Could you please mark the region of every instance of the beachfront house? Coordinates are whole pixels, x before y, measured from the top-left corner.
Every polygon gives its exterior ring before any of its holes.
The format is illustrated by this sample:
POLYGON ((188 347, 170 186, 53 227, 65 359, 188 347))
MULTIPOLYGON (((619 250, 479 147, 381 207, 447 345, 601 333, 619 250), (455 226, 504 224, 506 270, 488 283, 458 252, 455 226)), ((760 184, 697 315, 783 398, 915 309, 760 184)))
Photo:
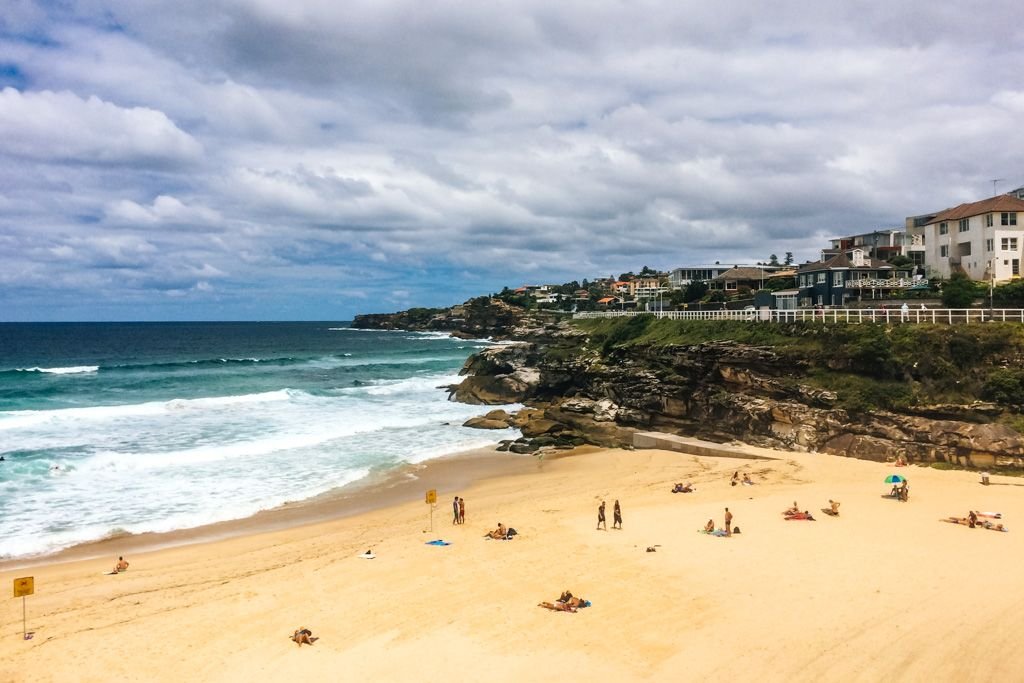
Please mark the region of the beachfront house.
POLYGON ((629 282, 629 293, 631 297, 637 300, 647 300, 657 298, 666 294, 668 290, 667 286, 662 285, 658 278, 652 278, 640 277, 629 282))
POLYGON ((735 294, 742 288, 747 288, 753 291, 761 289, 765 281, 769 279, 778 268, 757 266, 755 267, 734 267, 711 279, 708 283, 710 289, 724 290, 728 294, 735 294))
POLYGON ((931 214, 907 218, 907 231, 912 240, 916 240, 914 251, 919 251, 931 274, 948 280, 953 272, 961 271, 974 280, 1004 282, 1021 276, 1021 261, 1024 256, 1024 200, 1008 194, 958 206, 931 214))
POLYGON ((830 240, 830 247, 824 250, 822 256, 823 260, 855 248, 860 248, 871 258, 884 261, 888 261, 897 256, 905 255, 904 243, 907 239, 907 231, 898 229, 885 229, 837 238, 830 240))
POLYGON ((797 274, 798 302, 800 306, 821 305, 825 306, 842 307, 851 301, 886 297, 897 291, 903 291, 923 285, 924 279, 912 277, 908 269, 898 269, 887 262, 871 258, 860 247, 811 263, 801 264, 797 274))

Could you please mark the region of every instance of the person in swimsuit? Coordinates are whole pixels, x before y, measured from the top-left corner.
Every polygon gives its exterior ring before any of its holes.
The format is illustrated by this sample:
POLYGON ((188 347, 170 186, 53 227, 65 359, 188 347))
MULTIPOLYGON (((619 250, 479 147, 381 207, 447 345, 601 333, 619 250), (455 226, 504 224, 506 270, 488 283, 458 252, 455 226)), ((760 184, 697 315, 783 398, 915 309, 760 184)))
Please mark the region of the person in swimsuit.
POLYGON ((303 643, 312 645, 317 638, 313 637, 311 631, 303 627, 295 631, 291 639, 300 647, 303 643))
POLYGON ((725 518, 725 530, 727 535, 730 536, 732 535, 732 528, 731 523, 733 518, 732 514, 726 506, 724 520, 725 518))
POLYGON ((459 496, 455 496, 453 502, 453 525, 458 524, 459 522, 459 496))
POLYGON ((605 530, 607 530, 605 514, 605 501, 602 500, 599 506, 598 511, 597 529, 601 529, 602 525, 604 526, 605 530))
POLYGON ((613 508, 613 528, 622 529, 622 517, 620 505, 618 500, 615 500, 613 508))
POLYGON ((714 531, 715 527, 713 519, 709 519, 704 528, 705 533, 710 533, 714 531))
POLYGON ((125 571, 129 568, 129 564, 121 555, 118 561, 115 566, 113 573, 120 573, 125 571))

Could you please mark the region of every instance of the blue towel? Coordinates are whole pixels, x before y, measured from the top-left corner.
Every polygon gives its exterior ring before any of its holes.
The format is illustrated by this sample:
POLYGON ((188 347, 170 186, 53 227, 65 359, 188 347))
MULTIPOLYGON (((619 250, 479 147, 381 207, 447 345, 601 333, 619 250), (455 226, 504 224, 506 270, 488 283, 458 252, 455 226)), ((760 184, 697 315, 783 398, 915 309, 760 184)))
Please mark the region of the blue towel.
POLYGON ((444 546, 450 545, 452 543, 439 539, 426 542, 427 545, 444 546))

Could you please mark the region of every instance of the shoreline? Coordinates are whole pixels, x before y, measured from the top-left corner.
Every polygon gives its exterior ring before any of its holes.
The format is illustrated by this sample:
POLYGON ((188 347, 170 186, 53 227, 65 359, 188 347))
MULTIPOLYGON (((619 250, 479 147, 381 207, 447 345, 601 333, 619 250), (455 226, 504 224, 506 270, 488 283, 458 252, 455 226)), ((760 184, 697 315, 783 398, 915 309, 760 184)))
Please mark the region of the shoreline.
MULTIPOLYGON (((1017 589, 1016 559, 1024 556, 1024 483, 997 475, 984 487, 973 473, 912 466, 900 471, 912 483, 909 503, 887 499, 889 464, 840 457, 746 447, 766 460, 743 460, 656 450, 581 449, 570 457, 510 460, 527 466, 465 486, 450 479, 438 485, 439 504, 431 531, 423 499, 426 478, 409 479, 397 503, 325 522, 130 555, 130 571, 109 577, 112 557, 43 565, 29 572, 0 571, 0 582, 34 574, 36 594, 28 599, 27 627, 35 637, 23 642, 20 604, 0 614, 0 681, 180 680, 184 676, 216 681, 324 679, 339 671, 358 680, 421 681, 424 670, 444 680, 562 681, 568 671, 581 680, 692 680, 1014 680, 1024 665, 1015 637, 1024 626, 1024 600, 1017 589), (968 510, 1000 511, 1010 534, 941 523, 968 510), (565 589, 593 603, 575 615, 540 609, 537 602, 554 600, 565 589), (594 530, 597 504, 622 501, 624 528, 594 530), (725 539, 696 533, 710 517, 720 526, 727 507, 742 532, 725 539), (454 491, 467 500, 467 523, 453 527, 443 491, 454 491), (798 500, 818 521, 786 521, 780 513, 798 500), (519 530, 515 540, 503 542, 482 537, 499 522, 519 530), (314 646, 296 647, 287 636, 305 626, 319 639, 314 646), (816 512, 830 499, 842 501, 841 516, 832 518, 816 512), (677 481, 693 482, 696 492, 674 495, 669 491, 677 481), (751 476, 754 486, 729 485, 736 471, 751 476), (442 537, 448 548, 427 543, 442 537), (369 547, 377 559, 361 559, 369 547)), ((460 476, 455 465, 449 471, 427 466, 441 478, 460 476)))
MULTIPOLYGON (((536 466, 537 456, 500 452, 489 446, 450 453, 416 463, 408 463, 392 469, 374 472, 361 479, 306 499, 291 501, 246 517, 165 532, 125 533, 76 544, 51 553, 0 560, 0 572, 130 554, 144 553, 298 528, 355 516, 409 502, 417 492, 422 500, 427 490, 433 488, 438 490, 437 516, 445 517, 448 511, 444 506, 444 492, 465 488, 486 479, 523 473, 536 466)), ((544 456, 549 460, 564 455, 544 456)))

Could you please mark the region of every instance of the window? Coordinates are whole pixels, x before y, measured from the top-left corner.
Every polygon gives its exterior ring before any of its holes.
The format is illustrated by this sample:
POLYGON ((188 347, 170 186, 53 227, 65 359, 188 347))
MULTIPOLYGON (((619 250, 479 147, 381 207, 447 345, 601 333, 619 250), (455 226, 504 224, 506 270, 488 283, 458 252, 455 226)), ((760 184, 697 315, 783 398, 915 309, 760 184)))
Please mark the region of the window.
POLYGON ((1017 216, 1016 212, 1011 212, 1009 213, 1005 212, 1001 214, 1001 225, 1005 226, 1012 225, 1017 225, 1017 216))
POLYGON ((947 245, 944 245, 940 246, 940 257, 944 258, 949 256, 948 255, 948 247, 947 245))
POLYGON ((958 227, 959 232, 968 232, 970 228, 969 227, 969 218, 964 218, 959 220, 958 227))
POLYGON ((842 273, 835 273, 833 280, 833 287, 843 287, 844 283, 844 278, 842 273))
POLYGON ((725 283, 725 289, 728 290, 737 290, 738 285, 737 281, 728 281, 728 279, 725 283))
POLYGON ((939 234, 942 235, 948 234, 948 224, 945 222, 941 222, 939 225, 939 234))
POLYGON ((1018 238, 1014 237, 1010 238, 1004 237, 1001 240, 1001 249, 1004 251, 1017 251, 1018 238))
POLYGON ((985 250, 986 252, 990 252, 994 250, 994 240, 992 239, 986 239, 985 244, 985 250))
POLYGON ((959 249, 959 256, 970 256, 972 253, 971 245, 970 241, 965 243, 961 243, 958 245, 959 249))
POLYGON ((1012 259, 1012 265, 1011 272, 1013 276, 1020 276, 1020 259, 1012 259))
POLYGON ((994 222, 993 214, 987 214, 986 217, 986 224, 985 222, 986 227, 992 227, 994 222))
POLYGON ((817 272, 816 282, 820 284, 821 283, 825 283, 826 279, 826 275, 825 272, 819 272, 818 274, 817 272))

